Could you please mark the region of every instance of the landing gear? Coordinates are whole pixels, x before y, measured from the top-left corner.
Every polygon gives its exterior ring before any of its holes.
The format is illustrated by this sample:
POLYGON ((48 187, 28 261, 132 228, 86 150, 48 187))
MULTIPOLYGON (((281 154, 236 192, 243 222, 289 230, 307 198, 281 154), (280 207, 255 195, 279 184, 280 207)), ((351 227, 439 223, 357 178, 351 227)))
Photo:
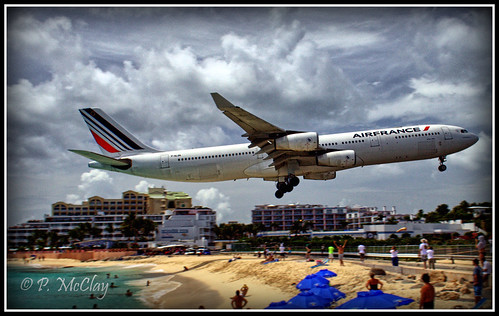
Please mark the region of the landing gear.
POLYGON ((446 156, 440 156, 439 158, 440 164, 438 168, 438 169, 440 172, 444 172, 447 168, 444 164, 444 163, 446 160, 446 156))
POLYGON ((294 189, 294 187, 298 185, 300 181, 299 178, 293 175, 288 175, 284 180, 284 182, 277 182, 276 186, 277 190, 275 193, 275 197, 279 199, 283 197, 285 193, 290 192, 294 189))

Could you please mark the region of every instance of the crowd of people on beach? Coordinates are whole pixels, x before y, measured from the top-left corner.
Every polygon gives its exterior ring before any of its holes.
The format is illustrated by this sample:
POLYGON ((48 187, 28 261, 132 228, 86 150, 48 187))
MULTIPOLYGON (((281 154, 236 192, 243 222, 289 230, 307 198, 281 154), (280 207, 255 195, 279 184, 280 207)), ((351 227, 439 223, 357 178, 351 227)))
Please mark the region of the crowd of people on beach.
MULTIPOLYGON (((489 279, 492 267, 486 258, 486 241, 484 236, 480 235, 476 241, 476 248, 478 252, 478 258, 473 260, 473 287, 475 300, 475 304, 479 304, 482 300, 482 291, 484 287, 490 286, 489 279)), ((422 273, 421 280, 424 284, 420 291, 420 303, 419 307, 422 309, 433 309, 435 305, 435 290, 433 286, 430 282, 430 273, 422 273)), ((429 244, 428 239, 422 238, 418 250, 418 257, 423 266, 424 270, 435 270, 436 259, 434 249, 429 244)), ((328 263, 333 263, 335 258, 334 252, 337 248, 340 266, 344 266, 344 254, 347 241, 346 239, 343 243, 339 242, 333 241, 334 246, 330 244, 327 248, 328 256, 326 260, 316 260, 318 266, 328 263)), ((366 283, 367 290, 382 290, 383 284, 380 280, 375 278, 375 274, 371 273, 370 277, 366 283)), ((389 252, 392 266, 396 267, 399 266, 398 250, 396 246, 392 246, 389 252)), ((360 262, 364 262, 366 258, 367 247, 361 243, 357 248, 360 262)), ((311 257, 312 251, 308 243, 305 247, 305 261, 314 261, 311 257)), ((265 248, 264 250, 265 262, 270 262, 274 260, 274 256, 265 248)), ((282 257, 285 257, 284 247, 281 243, 279 252, 282 257)), ((245 302, 236 295, 233 299, 238 302, 245 302)), ((326 249, 326 245, 321 245, 321 256, 326 249)))

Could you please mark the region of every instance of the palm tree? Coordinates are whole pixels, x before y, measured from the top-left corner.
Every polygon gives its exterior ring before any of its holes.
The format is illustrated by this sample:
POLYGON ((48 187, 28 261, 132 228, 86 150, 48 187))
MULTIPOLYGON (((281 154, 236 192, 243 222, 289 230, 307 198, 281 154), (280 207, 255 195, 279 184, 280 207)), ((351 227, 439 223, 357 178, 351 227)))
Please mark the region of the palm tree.
POLYGON ((32 232, 32 233, 28 238, 28 242, 31 248, 43 248, 47 246, 48 236, 48 235, 47 231, 36 230, 32 232))
POLYGON ((135 214, 130 214, 123 222, 120 227, 121 231, 125 237, 133 237, 135 241, 139 237, 145 238, 147 236, 153 231, 155 230, 156 226, 154 222, 148 219, 142 218, 137 218, 135 214))

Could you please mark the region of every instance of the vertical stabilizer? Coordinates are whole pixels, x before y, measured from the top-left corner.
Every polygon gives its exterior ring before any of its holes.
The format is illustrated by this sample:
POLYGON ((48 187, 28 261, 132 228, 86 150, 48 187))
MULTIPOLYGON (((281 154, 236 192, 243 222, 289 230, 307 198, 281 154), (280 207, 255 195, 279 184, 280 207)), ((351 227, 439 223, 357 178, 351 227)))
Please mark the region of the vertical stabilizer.
POLYGON ((145 145, 109 116, 105 112, 98 108, 87 108, 79 110, 93 137, 99 146, 102 153, 107 156, 115 157, 119 157, 126 154, 131 154, 143 152, 156 152, 156 150, 145 145))

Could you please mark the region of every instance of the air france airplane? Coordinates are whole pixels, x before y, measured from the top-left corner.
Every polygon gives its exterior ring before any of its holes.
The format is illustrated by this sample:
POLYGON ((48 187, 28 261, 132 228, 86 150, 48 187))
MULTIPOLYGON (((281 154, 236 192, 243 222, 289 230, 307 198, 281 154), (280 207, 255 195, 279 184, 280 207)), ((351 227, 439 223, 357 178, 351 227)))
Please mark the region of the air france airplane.
POLYGON ((210 182, 252 178, 259 178, 276 182, 275 198, 280 198, 300 183, 299 176, 304 179, 321 180, 335 179, 337 171, 364 166, 435 158, 439 159, 438 171, 445 171, 446 156, 468 148, 478 141, 478 137, 461 127, 446 125, 419 125, 324 135, 319 135, 315 132, 302 132, 282 129, 234 105, 217 93, 211 93, 212 97, 219 110, 243 129, 250 143, 233 145, 170 151, 160 151, 146 146, 99 108, 85 108, 79 110, 93 137, 99 146, 102 154, 80 150, 69 150, 92 160, 88 167, 124 173, 137 176, 174 181, 193 182, 210 182))

